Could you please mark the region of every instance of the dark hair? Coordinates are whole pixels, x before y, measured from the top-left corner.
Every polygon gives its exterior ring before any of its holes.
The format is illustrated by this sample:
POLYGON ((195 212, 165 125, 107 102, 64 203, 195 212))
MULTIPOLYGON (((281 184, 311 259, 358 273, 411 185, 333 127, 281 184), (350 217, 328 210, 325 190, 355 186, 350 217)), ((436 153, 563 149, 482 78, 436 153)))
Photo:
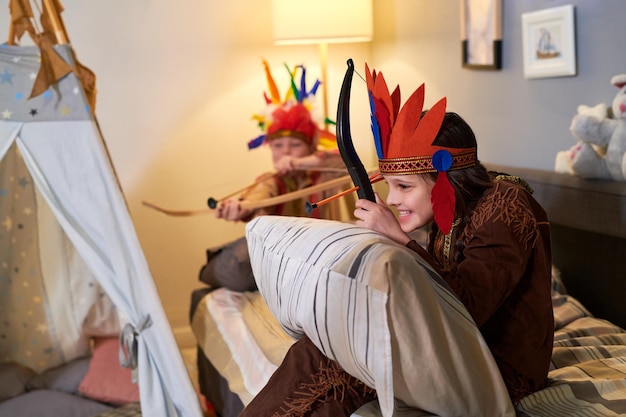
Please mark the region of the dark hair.
MULTIPOLYGON (((493 184, 487 169, 477 160, 476 166, 462 169, 448 171, 447 175, 451 183, 455 190, 457 203, 456 210, 457 217, 463 218, 471 212, 486 189, 490 188, 493 184)), ((456 113, 448 112, 445 116, 438 134, 433 142, 433 145, 454 148, 477 148, 477 142, 474 132, 464 119, 456 113)), ((432 181, 436 180, 438 173, 430 174, 432 181)))
MULTIPOLYGON (((456 197, 456 217, 461 219, 460 229, 464 228, 473 210, 485 191, 493 186, 492 178, 483 164, 477 159, 476 164, 472 167, 447 171, 449 180, 455 191, 456 197)), ((451 112, 446 112, 442 125, 433 143, 435 145, 453 148, 477 148, 477 143, 475 135, 468 123, 458 114, 451 112)), ((457 240, 457 255, 462 255, 462 243, 457 240)), ((437 178, 438 173, 428 173, 429 178, 434 182, 437 178)), ((433 237, 438 230, 437 226, 433 223, 433 237)))

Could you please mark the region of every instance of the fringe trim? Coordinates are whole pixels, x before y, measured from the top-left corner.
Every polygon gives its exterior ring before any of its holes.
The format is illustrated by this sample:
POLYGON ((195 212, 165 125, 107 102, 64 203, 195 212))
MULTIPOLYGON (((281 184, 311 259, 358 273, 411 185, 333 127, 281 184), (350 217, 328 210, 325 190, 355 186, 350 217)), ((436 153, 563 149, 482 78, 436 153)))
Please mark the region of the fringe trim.
POLYGON ((539 235, 538 223, 530 207, 526 204, 525 200, 519 197, 520 188, 513 187, 507 188, 503 193, 498 184, 491 198, 491 204, 479 206, 472 216, 464 232, 464 238, 465 244, 469 244, 469 238, 474 235, 475 231, 489 220, 493 222, 502 221, 507 225, 512 227, 514 233, 526 249, 535 245, 539 235))
POLYGON ((368 396, 374 398, 376 391, 350 375, 343 370, 333 361, 329 359, 325 363, 321 362, 318 372, 311 376, 311 382, 302 382, 294 392, 294 394, 283 401, 283 405, 280 410, 273 413, 271 417, 304 417, 310 412, 314 410, 315 406, 330 401, 334 401, 343 402, 347 393, 352 396, 358 396, 362 398, 368 396))

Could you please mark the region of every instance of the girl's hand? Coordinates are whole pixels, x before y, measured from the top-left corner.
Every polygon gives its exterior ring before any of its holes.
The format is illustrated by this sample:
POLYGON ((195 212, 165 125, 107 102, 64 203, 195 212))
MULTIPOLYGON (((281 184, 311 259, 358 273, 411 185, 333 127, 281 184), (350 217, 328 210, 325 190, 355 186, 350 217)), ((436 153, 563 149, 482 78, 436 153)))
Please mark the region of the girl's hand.
POLYGON ((354 215, 357 219, 356 226, 366 227, 384 235, 405 246, 411 239, 401 228, 400 224, 392 210, 383 202, 378 193, 375 193, 376 201, 375 203, 365 199, 360 199, 356 201, 354 215))
POLYGON ((231 221, 237 221, 250 215, 250 210, 242 210, 240 204, 238 200, 231 199, 227 199, 220 203, 217 208, 215 212, 215 217, 220 218, 231 221))

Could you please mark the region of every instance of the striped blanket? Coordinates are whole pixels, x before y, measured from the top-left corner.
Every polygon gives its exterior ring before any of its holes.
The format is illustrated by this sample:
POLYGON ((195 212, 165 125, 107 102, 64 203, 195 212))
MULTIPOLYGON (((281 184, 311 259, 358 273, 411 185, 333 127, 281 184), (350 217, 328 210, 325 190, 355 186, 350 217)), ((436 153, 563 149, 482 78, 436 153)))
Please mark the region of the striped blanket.
POLYGON ((549 387, 524 398, 517 408, 519 415, 524 417, 599 416, 626 416, 626 331, 608 321, 593 317, 578 300, 568 295, 564 287, 559 282, 558 273, 553 273, 553 302, 555 321, 554 347, 549 375, 549 387))

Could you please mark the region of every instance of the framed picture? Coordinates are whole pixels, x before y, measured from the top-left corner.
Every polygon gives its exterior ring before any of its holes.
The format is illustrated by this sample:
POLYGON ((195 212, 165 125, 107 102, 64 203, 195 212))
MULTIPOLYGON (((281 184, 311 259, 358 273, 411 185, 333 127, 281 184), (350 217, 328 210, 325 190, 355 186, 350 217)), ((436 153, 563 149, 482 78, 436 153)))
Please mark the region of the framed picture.
POLYGON ((498 70, 502 68, 502 0, 461 0, 461 32, 462 64, 464 68, 491 70, 498 70))
POLYGON ((524 76, 529 79, 537 78, 560 77, 577 75, 576 59, 574 5, 566 5, 522 14, 523 57, 524 61, 524 76))

